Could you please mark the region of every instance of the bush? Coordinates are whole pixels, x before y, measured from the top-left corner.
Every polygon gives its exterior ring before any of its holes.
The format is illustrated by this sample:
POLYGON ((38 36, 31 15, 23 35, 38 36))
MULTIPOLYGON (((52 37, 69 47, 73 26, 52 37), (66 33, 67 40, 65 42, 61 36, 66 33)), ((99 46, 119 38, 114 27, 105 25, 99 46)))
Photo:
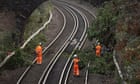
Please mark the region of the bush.
POLYGON ((5 64, 4 68, 9 69, 13 69, 18 68, 22 66, 29 65, 31 62, 28 60, 27 59, 28 54, 27 54, 24 52, 18 49, 14 56, 12 56, 10 60, 7 60, 9 61, 5 64))
POLYGON ((88 30, 88 36, 91 41, 94 37, 95 38, 99 40, 99 41, 107 46, 111 45, 113 47, 115 44, 115 33, 114 35, 115 31, 115 26, 119 17, 121 16, 119 13, 119 9, 116 9, 118 8, 111 3, 113 3, 118 4, 114 2, 108 2, 106 3, 105 3, 103 7, 99 8, 98 12, 97 13, 97 17, 95 21, 90 27, 88 30))
POLYGON ((95 59, 92 64, 93 64, 92 68, 92 72, 95 73, 106 75, 109 75, 114 74, 115 66, 112 59, 113 59, 112 56, 113 55, 107 54, 105 55, 103 56, 105 57, 95 57, 95 59))
POLYGON ((81 68, 82 68, 86 67, 84 66, 87 65, 90 60, 90 64, 89 71, 92 73, 96 73, 105 75, 109 75, 114 74, 115 68, 115 66, 113 60, 112 53, 108 53, 110 52, 104 54, 104 56, 100 57, 96 57, 95 54, 94 50, 90 49, 88 49, 84 50, 75 52, 77 53, 79 57, 81 62, 79 63, 81 68))

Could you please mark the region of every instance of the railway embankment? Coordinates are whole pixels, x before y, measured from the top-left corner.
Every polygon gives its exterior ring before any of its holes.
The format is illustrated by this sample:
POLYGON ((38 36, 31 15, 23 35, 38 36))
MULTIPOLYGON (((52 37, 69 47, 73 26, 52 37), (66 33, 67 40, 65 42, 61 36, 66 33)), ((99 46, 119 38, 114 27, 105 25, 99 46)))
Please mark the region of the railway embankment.
POLYGON ((19 0, 21 1, 15 0, 14 1, 8 0, 2 0, 0 3, 0 36, 1 34, 0 41, 0 45, 1 43, 0 50, 0 61, 2 61, 5 57, 7 55, 13 50, 19 47, 23 43, 24 39, 25 25, 28 21, 28 19, 31 14, 34 10, 35 9, 44 1, 48 1, 46 0, 39 0, 37 1, 33 0, 27 1, 29 0, 19 0))

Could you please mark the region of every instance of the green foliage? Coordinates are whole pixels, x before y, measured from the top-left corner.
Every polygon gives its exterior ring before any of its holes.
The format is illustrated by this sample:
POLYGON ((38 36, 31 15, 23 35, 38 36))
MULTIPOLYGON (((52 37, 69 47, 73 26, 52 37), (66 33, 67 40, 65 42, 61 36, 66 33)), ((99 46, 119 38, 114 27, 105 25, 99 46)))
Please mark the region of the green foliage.
MULTIPOLYGON (((29 21, 25 28, 24 37, 26 39, 32 34, 38 30, 41 26, 43 26, 44 23, 48 20, 49 14, 49 6, 50 6, 52 5, 47 6, 49 5, 45 5, 47 4, 45 3, 40 6, 33 12, 28 21, 29 21)), ((41 32, 30 41, 32 42, 28 42, 30 43, 25 47, 24 51, 30 55, 27 57, 32 58, 34 57, 35 49, 35 48, 38 44, 39 43, 41 42, 43 45, 47 40, 46 41, 47 38, 45 34, 45 31, 47 30, 45 30, 41 32), (29 57, 30 56, 32 57, 29 57)))
POLYGON ((99 39, 98 40, 106 45, 106 46, 110 44, 108 43, 112 43, 112 45, 115 45, 115 39, 114 34, 115 30, 115 26, 117 22, 118 17, 120 17, 118 13, 118 10, 115 10, 115 6, 113 9, 112 4, 111 2, 107 2, 109 3, 105 3, 103 7, 99 9, 96 20, 95 21, 90 27, 88 31, 88 36, 91 41, 93 38, 99 39))
POLYGON ((46 3, 43 4, 36 9, 32 14, 28 20, 28 24, 25 25, 24 39, 26 39, 32 34, 37 31, 40 27, 42 27, 44 23, 48 20, 49 16, 49 12, 50 8, 51 5, 46 5, 46 3))
POLYGON ((8 63, 7 61, 4 67, 4 68, 9 69, 13 69, 18 68, 22 66, 29 65, 31 63, 27 58, 28 56, 29 55, 24 52, 18 49, 15 54, 16 55, 12 56, 10 60, 8 60, 8 63))
MULTIPOLYGON (((16 53, 16 54, 9 59, 10 60, 6 63, 6 67, 5 65, 4 68, 9 69, 14 69, 20 67, 25 66, 29 64, 30 64, 31 59, 35 58, 34 57, 33 54, 34 56, 34 50, 36 46, 39 42, 42 42, 44 44, 46 41, 46 35, 45 37, 44 32, 40 32, 42 33, 40 34, 33 39, 32 40, 25 48, 24 50, 20 50, 18 49, 17 51, 17 49, 19 46, 19 35, 21 33, 15 30, 14 31, 16 32, 10 33, 1 34, 6 36, 3 37, 3 40, 1 37, 0 39, 2 39, 2 41, 0 41, 1 45, 0 46, 0 61, 2 61, 8 53, 9 52, 14 51, 15 49, 16 53)), ((47 6, 49 5, 44 4, 42 5, 38 8, 34 12, 31 16, 29 20, 28 19, 29 23, 26 26, 26 28, 24 32, 24 36, 23 36, 25 40, 39 28, 48 20, 50 7, 47 6)), ((15 2, 18 4, 19 2, 19 4, 23 2, 28 2, 24 5, 27 5, 29 1, 22 0, 22 1, 15 2)), ((40 3, 42 1, 38 1, 34 3, 36 3, 36 5, 40 3)), ((51 6, 50 3, 49 6, 51 6)))
POLYGON ((107 75, 114 74, 113 72, 115 71, 115 67, 114 63, 112 59, 113 59, 112 54, 113 53, 105 53, 103 57, 99 57, 95 56, 95 51, 94 51, 91 49, 88 49, 84 50, 75 52, 78 54, 78 55, 81 61, 81 65, 79 66, 84 66, 88 64, 89 60, 90 61, 90 65, 89 70, 91 73, 95 73, 107 75))
POLYGON ((24 50, 31 51, 37 46, 35 45, 39 45, 37 44, 41 42, 43 45, 47 40, 47 39, 45 35, 41 33, 36 36, 36 37, 31 40, 31 41, 27 46, 27 48, 26 46, 24 50))
MULTIPOLYGON (((45 37, 46 38, 43 34, 42 34, 40 34, 35 38, 26 46, 24 50, 20 50, 18 49, 16 50, 16 54, 10 58, 6 64, 5 64, 4 68, 7 69, 13 69, 25 66, 31 64, 32 59, 35 58, 35 53, 34 55, 36 45, 40 42, 45 43, 46 41, 45 37)), ((7 55, 2 55, 5 56, 7 55)))
MULTIPOLYGON (((138 79, 140 79, 140 75, 139 71, 140 71, 139 67, 140 53, 140 47, 139 43, 140 39, 139 40, 140 30, 139 20, 140 16, 138 13, 140 6, 139 2, 138 0, 134 0, 133 2, 129 0, 113 0, 110 2, 108 2, 104 4, 102 8, 99 9, 96 20, 90 27, 88 31, 88 36, 90 40, 95 39, 93 38, 99 39, 99 41, 107 46, 111 44, 112 48, 113 46, 116 51, 119 56, 117 57, 122 59, 118 60, 118 62, 121 64, 120 67, 122 70, 123 75, 126 79, 128 82, 128 84, 139 84, 138 79), (124 73, 127 73, 127 75, 124 75, 124 73)), ((92 72, 99 72, 103 73, 103 71, 107 71, 105 70, 107 69, 102 67, 100 70, 100 66, 106 66, 105 60, 101 58, 98 58, 98 59, 94 61, 98 61, 96 62, 98 63, 94 62, 95 66, 94 65, 91 67, 90 68, 92 72)))
POLYGON ((85 67, 92 58, 92 54, 90 49, 85 49, 87 50, 83 50, 81 51, 77 50, 76 49, 75 54, 76 52, 80 60, 79 64, 80 68, 81 69, 85 67))
POLYGON ((112 56, 113 55, 107 54, 103 57, 94 57, 94 60, 92 64, 94 65, 88 69, 91 71, 91 72, 100 74, 109 75, 114 74, 115 66, 112 59, 113 59, 112 56))
POLYGON ((79 69, 83 69, 86 65, 85 65, 84 61, 82 61, 80 60, 78 64, 79 64, 79 69))
POLYGON ((2 37, 3 37, 0 42, 1 46, 0 44, 0 61, 2 61, 8 53, 9 52, 10 52, 15 49, 16 49, 17 45, 16 46, 17 39, 15 38, 13 38, 12 34, 14 33, 9 32, 11 33, 7 32, 4 32, 2 37))
POLYGON ((86 64, 87 65, 89 61, 94 60, 93 55, 93 50, 89 49, 85 49, 87 50, 77 51, 77 52, 80 59, 80 60, 84 62, 84 64, 86 64))

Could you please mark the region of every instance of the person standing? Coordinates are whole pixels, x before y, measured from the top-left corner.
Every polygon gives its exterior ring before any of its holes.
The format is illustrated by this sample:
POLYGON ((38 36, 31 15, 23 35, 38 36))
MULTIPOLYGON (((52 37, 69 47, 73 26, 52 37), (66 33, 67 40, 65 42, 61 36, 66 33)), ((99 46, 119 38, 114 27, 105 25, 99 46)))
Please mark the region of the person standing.
POLYGON ((35 50, 36 52, 36 63, 38 64, 42 64, 42 45, 43 44, 39 43, 36 48, 35 50))
POLYGON ((101 56, 101 48, 102 48, 99 42, 98 43, 96 47, 96 56, 99 57, 101 56))
POLYGON ((79 64, 78 64, 80 60, 79 59, 77 55, 77 54, 74 55, 73 64, 73 75, 75 76, 79 76, 80 74, 79 68, 79 64))

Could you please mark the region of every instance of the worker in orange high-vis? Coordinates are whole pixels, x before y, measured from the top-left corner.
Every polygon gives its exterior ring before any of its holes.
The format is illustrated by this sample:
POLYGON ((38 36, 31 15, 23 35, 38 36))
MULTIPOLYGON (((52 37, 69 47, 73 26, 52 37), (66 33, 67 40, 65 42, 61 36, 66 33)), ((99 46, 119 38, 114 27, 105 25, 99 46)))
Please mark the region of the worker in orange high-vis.
POLYGON ((80 60, 79 59, 77 55, 75 53, 73 61, 73 75, 75 76, 79 76, 80 74, 79 68, 79 64, 78 64, 80 60))
POLYGON ((42 46, 41 45, 43 44, 39 43, 36 48, 35 50, 36 52, 36 63, 38 64, 42 64, 42 46))
POLYGON ((102 48, 99 42, 98 43, 96 47, 96 56, 99 57, 101 56, 101 48, 102 48))

